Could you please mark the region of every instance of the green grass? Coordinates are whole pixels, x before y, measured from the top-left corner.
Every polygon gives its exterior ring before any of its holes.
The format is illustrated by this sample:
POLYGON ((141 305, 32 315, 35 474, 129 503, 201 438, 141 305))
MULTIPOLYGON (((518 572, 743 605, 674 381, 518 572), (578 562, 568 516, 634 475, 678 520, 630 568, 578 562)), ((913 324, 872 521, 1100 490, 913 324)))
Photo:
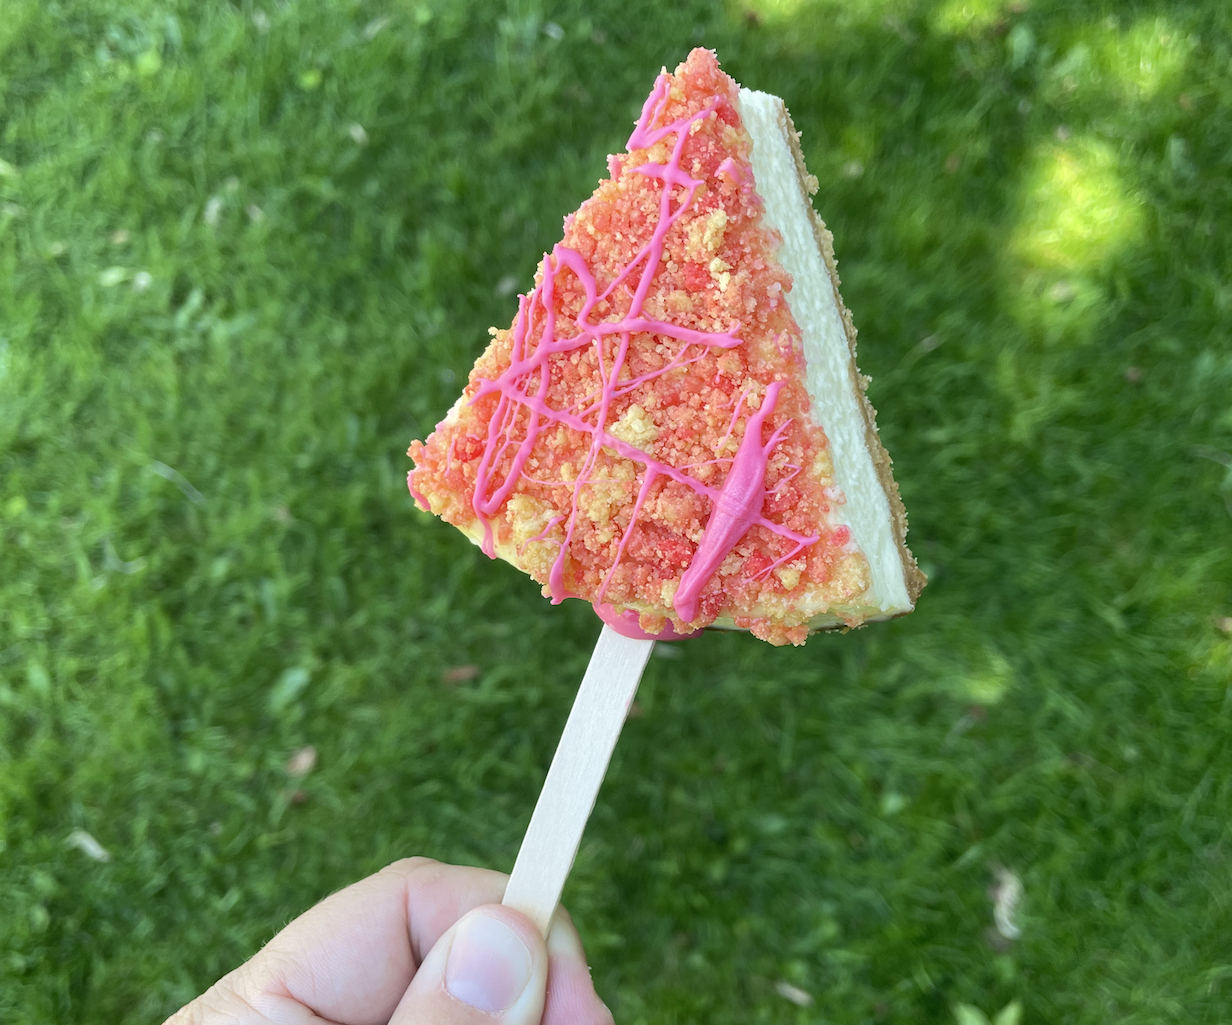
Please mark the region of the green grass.
POLYGON ((597 986, 622 1023, 946 1023, 1021 1001, 1024 1023, 1228 1022, 1232 1009, 1232 639, 1219 623, 1232 613, 1232 82, 1232 10, 1224 1, 968 0, 542 0, 289 0, 258 9, 246 0, 2 0, 0 36, 0 1022, 155 1022, 250 954, 289 918, 334 888, 413 852, 508 870, 599 624, 576 602, 552 609, 529 582, 412 506, 403 451, 444 413, 492 324, 507 324, 537 259, 624 141, 656 72, 704 42, 744 84, 782 94, 793 111, 835 240, 882 428, 911 514, 911 542, 933 582, 907 620, 779 651, 745 636, 711 635, 653 658, 565 895, 593 956, 597 986), (1021 938, 992 942, 989 886, 1002 865, 1022 878, 1021 938), (292 751, 313 743, 319 767, 297 785, 283 768, 292 751), (112 854, 104 864, 65 843, 84 828, 112 854), (774 989, 785 980, 816 999, 799 1009, 774 989), (452 685, 441 674, 469 663, 480 675, 452 685))

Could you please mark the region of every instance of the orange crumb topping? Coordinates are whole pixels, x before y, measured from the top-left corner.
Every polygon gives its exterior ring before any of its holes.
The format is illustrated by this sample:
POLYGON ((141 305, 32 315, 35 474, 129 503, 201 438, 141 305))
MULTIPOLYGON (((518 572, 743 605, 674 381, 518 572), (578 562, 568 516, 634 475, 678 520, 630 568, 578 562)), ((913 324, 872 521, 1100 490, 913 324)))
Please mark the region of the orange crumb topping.
POLYGON ((699 183, 689 199, 678 185, 670 198, 684 209, 662 236, 662 254, 645 295, 635 299, 638 275, 629 276, 585 314, 587 279, 561 262, 561 247, 580 255, 600 297, 643 255, 660 225, 664 183, 652 170, 668 163, 674 137, 609 159, 612 174, 565 223, 564 239, 535 277, 540 313, 523 296, 524 332, 494 330, 492 343, 476 362, 463 396, 426 442, 412 443, 411 489, 434 511, 527 572, 558 599, 566 594, 634 609, 650 631, 669 618, 680 631, 722 620, 776 643, 803 643, 811 615, 856 604, 869 585, 868 565, 832 512, 838 495, 824 432, 811 420, 799 329, 787 303, 792 281, 775 256, 779 239, 764 225, 749 158, 752 144, 739 116, 736 87, 708 50, 695 50, 672 76, 651 128, 689 121, 678 167, 699 183), (672 598, 700 543, 744 432, 774 382, 782 382, 764 435, 781 434, 767 458, 762 519, 737 541, 702 589, 696 619, 681 623, 672 598), (549 311, 557 340, 577 336, 579 316, 600 324, 625 320, 637 301, 641 317, 688 331, 737 334, 739 345, 700 344, 652 330, 598 336, 592 344, 551 350, 546 381, 534 377, 534 403, 505 403, 490 383, 506 379, 528 343, 542 340, 549 311), (476 510, 477 487, 486 499, 489 478, 511 485, 498 510, 482 517, 476 510), (605 377, 624 339, 624 364, 614 383, 605 377), (612 396, 598 425, 597 398, 612 396), (674 475, 647 474, 652 466, 666 466, 674 475), (790 534, 811 539, 803 547, 790 534), (562 412, 545 418, 537 409, 562 412))

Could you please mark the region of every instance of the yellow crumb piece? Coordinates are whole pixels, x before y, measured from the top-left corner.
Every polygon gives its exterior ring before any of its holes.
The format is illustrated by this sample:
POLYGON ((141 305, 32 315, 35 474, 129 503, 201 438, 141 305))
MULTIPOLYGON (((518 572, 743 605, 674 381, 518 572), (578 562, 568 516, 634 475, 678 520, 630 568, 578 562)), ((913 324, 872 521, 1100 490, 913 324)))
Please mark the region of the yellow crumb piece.
POLYGON ((528 495, 516 494, 509 499, 505 512, 505 519, 511 528, 513 541, 520 546, 543 530, 551 518, 553 507, 546 502, 528 495))
POLYGON ((705 261, 722 246, 728 221, 728 214, 720 207, 706 216, 697 218, 689 225, 684 253, 688 259, 700 262, 705 261))
POLYGON ((528 572, 546 573, 553 564, 561 539, 559 528, 548 532, 547 536, 541 537, 552 517, 555 508, 548 503, 527 495, 517 494, 510 498, 505 511, 505 518, 511 529, 512 539, 519 553, 519 564, 528 572))
POLYGON ((703 243, 710 252, 717 252, 723 243, 728 216, 725 210, 717 208, 704 220, 705 228, 703 243))
POLYGON ((653 446, 659 435, 659 429, 644 408, 636 403, 629 407, 621 418, 609 428, 609 433, 621 440, 650 455, 654 455, 653 446))
POLYGON ((794 564, 780 567, 774 571, 775 575, 787 590, 793 590, 799 583, 802 573, 802 567, 798 564, 794 564))

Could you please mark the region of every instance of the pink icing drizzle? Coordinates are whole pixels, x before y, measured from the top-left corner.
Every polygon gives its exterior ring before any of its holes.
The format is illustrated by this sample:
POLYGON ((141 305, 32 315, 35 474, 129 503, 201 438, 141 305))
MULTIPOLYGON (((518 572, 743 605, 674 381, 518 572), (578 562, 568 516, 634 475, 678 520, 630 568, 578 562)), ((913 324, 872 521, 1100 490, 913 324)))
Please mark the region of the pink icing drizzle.
MULTIPOLYGON (((603 610, 603 598, 654 483, 664 476, 711 500, 713 510, 691 564, 683 575, 672 606, 685 624, 697 618, 702 591, 726 556, 755 524, 793 542, 793 549, 762 571, 759 579, 795 557, 819 538, 798 534, 762 516, 767 461, 790 421, 781 425, 764 445, 761 438, 764 421, 773 412, 782 381, 771 383, 759 410, 748 419, 744 435, 721 488, 715 489, 610 433, 606 428, 613 403, 646 382, 702 358, 688 353, 691 346, 730 349, 742 344, 738 321, 725 331, 700 331, 643 316, 643 306, 662 259, 667 233, 691 205, 701 182, 680 169, 680 162, 691 125, 714 114, 722 101, 716 98, 696 113, 657 129, 650 128, 666 107, 671 79, 660 74, 628 142, 628 150, 647 149, 674 135, 673 151, 666 163, 647 163, 628 170, 662 181, 659 218, 651 239, 602 292, 581 253, 559 244, 543 259, 541 282, 529 296, 520 296, 509 367, 495 379, 477 378, 472 403, 490 394, 499 395, 477 471, 472 506, 485 531, 481 548, 492 558, 495 552, 491 518, 499 513, 522 477, 542 427, 559 424, 591 436, 591 445, 574 481, 552 482, 574 489, 569 516, 554 516, 535 540, 542 540, 563 521, 564 538, 549 575, 549 591, 554 605, 570 595, 564 584, 565 561, 578 516, 578 497, 604 447, 645 467, 635 505, 612 564, 595 599, 596 609, 603 610), (594 346, 603 381, 599 391, 562 410, 548 405, 551 358, 594 346), (650 333, 681 345, 667 365, 653 372, 621 380, 633 334, 650 333), (587 297, 573 323, 577 333, 565 338, 558 335, 553 298, 559 272, 573 273, 587 297), (639 268, 628 312, 619 319, 594 323, 589 319, 593 309, 629 283, 639 268), (516 439, 512 431, 524 409, 524 435, 516 439), (502 481, 497 471, 511 450, 510 468, 502 481), (686 192, 682 201, 673 206, 673 192, 679 188, 686 192), (604 347, 604 339, 615 340, 614 353, 604 347)), ((739 166, 728 157, 717 170, 751 188, 739 166)), ((608 159, 614 178, 620 170, 618 158, 608 159)))
POLYGON ((689 622, 696 618, 702 589, 728 554, 760 518, 765 498, 764 481, 769 456, 788 424, 780 426, 764 446, 760 440, 765 419, 773 410, 783 383, 776 381, 769 385, 760 409, 747 422, 744 435, 731 467, 716 498, 704 534, 689 566, 684 573, 674 597, 673 607, 682 621, 689 622))
POLYGON ((431 511, 430 503, 426 497, 413 486, 411 474, 408 474, 408 487, 412 497, 420 508, 426 512, 431 511))

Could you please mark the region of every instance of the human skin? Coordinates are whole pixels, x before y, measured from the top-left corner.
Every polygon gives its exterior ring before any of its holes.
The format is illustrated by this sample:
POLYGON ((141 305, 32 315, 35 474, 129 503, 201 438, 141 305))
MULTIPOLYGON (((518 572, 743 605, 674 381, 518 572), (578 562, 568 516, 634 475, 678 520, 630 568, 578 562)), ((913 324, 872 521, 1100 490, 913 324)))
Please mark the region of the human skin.
POLYGON ((546 942, 526 916, 499 904, 509 877, 489 870, 446 865, 424 857, 400 861, 326 898, 289 924, 253 957, 172 1016, 165 1025, 305 1025, 319 1022, 355 1025, 612 1025, 612 1015, 595 994, 580 939, 566 911, 557 909, 546 942))

